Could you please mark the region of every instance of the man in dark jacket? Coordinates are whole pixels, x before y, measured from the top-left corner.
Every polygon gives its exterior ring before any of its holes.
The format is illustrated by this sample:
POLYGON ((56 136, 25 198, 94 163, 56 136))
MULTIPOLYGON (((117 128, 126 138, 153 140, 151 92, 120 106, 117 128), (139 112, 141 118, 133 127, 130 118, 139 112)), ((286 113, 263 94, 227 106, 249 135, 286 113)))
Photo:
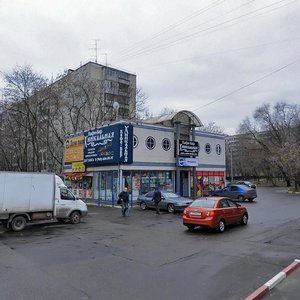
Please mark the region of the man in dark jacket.
POLYGON ((154 202, 156 210, 156 214, 160 214, 159 204, 161 201, 162 195, 158 187, 157 187, 154 192, 153 195, 152 199, 154 202))
POLYGON ((122 216, 125 217, 126 215, 126 211, 128 210, 129 204, 129 197, 127 189, 127 187, 124 187, 124 189, 118 196, 120 200, 121 198, 122 212, 122 216))

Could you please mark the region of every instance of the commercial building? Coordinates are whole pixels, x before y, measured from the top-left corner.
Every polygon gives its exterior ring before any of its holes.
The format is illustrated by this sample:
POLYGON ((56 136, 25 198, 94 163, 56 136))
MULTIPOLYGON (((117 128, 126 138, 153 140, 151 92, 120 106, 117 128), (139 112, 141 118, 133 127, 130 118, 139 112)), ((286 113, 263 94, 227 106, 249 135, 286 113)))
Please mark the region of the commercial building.
POLYGON ((143 122, 131 122, 123 120, 110 123, 66 138, 64 153, 64 172, 66 181, 77 196, 90 199, 96 203, 105 203, 114 205, 118 194, 126 185, 130 193, 130 198, 132 202, 136 200, 139 194, 146 192, 158 186, 167 191, 175 192, 188 197, 193 197, 208 193, 208 189, 213 189, 224 185, 225 167, 225 135, 202 132, 200 128, 202 124, 198 117, 190 111, 179 111, 166 116, 150 119, 143 122))

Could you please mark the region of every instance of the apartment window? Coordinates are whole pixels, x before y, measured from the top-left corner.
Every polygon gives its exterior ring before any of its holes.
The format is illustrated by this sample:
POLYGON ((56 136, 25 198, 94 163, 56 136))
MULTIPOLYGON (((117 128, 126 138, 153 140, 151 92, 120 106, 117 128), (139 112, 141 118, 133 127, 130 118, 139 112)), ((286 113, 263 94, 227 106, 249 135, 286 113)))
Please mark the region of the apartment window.
POLYGON ((149 136, 146 140, 146 144, 147 148, 151 150, 155 148, 155 139, 153 137, 149 136))
POLYGON ((164 138, 166 139, 163 139, 162 144, 163 149, 166 151, 170 150, 171 144, 170 140, 168 138, 164 138))

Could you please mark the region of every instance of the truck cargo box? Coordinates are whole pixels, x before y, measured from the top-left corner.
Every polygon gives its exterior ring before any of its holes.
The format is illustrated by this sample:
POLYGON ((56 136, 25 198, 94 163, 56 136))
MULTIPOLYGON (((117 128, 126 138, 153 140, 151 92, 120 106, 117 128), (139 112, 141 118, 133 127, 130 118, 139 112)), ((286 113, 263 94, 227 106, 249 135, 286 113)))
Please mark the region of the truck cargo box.
POLYGON ((53 211, 55 206, 54 199, 55 201, 55 174, 15 172, 0 172, 0 213, 20 212, 24 211, 28 212, 49 211, 53 211))

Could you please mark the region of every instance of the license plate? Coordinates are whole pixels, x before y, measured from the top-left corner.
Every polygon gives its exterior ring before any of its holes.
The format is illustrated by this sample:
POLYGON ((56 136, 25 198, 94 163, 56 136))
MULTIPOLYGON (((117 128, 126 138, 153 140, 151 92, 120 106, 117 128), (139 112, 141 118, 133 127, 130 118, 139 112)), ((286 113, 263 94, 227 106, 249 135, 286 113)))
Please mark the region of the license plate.
POLYGON ((195 216, 201 216, 201 212, 191 212, 190 215, 195 216))

